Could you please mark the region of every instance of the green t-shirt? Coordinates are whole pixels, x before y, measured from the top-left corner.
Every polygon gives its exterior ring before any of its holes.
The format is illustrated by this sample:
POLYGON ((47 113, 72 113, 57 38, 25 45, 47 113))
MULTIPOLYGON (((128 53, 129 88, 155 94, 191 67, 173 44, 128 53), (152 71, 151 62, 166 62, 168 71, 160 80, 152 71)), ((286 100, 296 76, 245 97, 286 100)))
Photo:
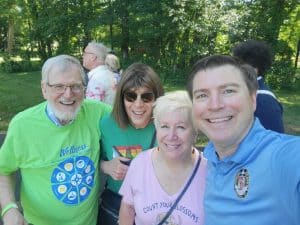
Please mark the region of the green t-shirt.
POLYGON ((5 141, 2 146, 0 152, 0 174, 4 175, 8 175, 20 168, 22 178, 21 185, 21 202, 26 220, 30 223, 37 225, 95 225, 98 211, 99 179, 99 158, 100 150, 99 141, 100 137, 99 124, 100 120, 104 114, 110 113, 111 107, 103 103, 90 100, 85 100, 77 117, 72 123, 60 127, 55 125, 46 115, 46 101, 40 104, 24 111, 15 116, 10 124, 5 141))
MULTIPOLYGON (((155 130, 153 122, 149 123, 145 128, 141 129, 137 129, 130 125, 124 129, 120 128, 111 115, 107 115, 102 119, 100 123, 101 137, 101 143, 102 159, 107 160, 112 160, 115 156, 121 155, 124 157, 131 158, 135 157, 138 153, 142 151, 147 150, 151 147, 151 143, 155 130)), ((115 181, 112 177, 108 176, 107 181, 107 187, 111 190, 117 193, 121 187, 122 181, 115 181)), ((156 145, 156 141, 154 144, 156 145)))

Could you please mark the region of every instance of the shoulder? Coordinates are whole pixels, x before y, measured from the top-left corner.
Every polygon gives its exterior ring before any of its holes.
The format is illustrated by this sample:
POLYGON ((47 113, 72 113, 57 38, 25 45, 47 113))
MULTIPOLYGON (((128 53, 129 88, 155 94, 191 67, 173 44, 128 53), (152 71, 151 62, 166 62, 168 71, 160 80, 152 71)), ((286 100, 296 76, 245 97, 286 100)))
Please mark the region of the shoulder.
POLYGON ((153 149, 156 149, 154 148, 150 149, 149 150, 140 152, 132 161, 132 162, 130 166, 131 168, 131 165, 132 165, 137 168, 141 168, 145 166, 145 162, 149 161, 150 159, 151 161, 151 156, 153 149))
POLYGON ((300 137, 286 134, 280 134, 276 132, 271 132, 273 133, 277 136, 274 137, 275 140, 273 144, 275 149, 277 148, 280 149, 285 149, 288 151, 297 151, 297 153, 300 157, 300 137))
POLYGON ((300 179, 300 170, 298 169, 300 161, 300 139, 299 137, 282 134, 278 134, 275 140, 270 145, 270 154, 273 156, 270 158, 271 168, 278 179, 279 180, 287 182, 285 183, 293 184, 292 187, 295 187, 295 185, 299 185, 300 179))
POLYGON ((101 120, 100 122, 100 126, 103 127, 116 127, 117 125, 116 121, 113 119, 115 118, 113 118, 111 113, 107 113, 109 114, 104 115, 101 120))
POLYGON ((32 118, 39 117, 45 112, 46 105, 46 101, 43 102, 39 104, 26 109, 25 110, 20 112, 14 116, 11 122, 12 123, 18 122, 20 120, 28 119, 32 118))
POLYGON ((89 99, 85 99, 83 102, 82 107, 87 110, 98 110, 96 111, 101 112, 107 114, 109 112, 111 112, 112 107, 110 105, 100 101, 89 99))

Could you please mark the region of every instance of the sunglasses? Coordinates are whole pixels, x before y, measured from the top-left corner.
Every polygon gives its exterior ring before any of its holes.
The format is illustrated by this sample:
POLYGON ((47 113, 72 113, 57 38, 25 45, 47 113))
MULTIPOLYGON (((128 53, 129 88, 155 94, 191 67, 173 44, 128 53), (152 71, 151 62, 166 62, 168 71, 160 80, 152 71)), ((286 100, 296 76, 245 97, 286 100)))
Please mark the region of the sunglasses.
POLYGON ((138 96, 140 96, 141 100, 145 103, 148 103, 153 101, 154 99, 154 94, 150 92, 151 93, 144 93, 140 95, 136 94, 135 92, 125 92, 124 96, 125 100, 129 102, 133 102, 137 100, 138 96))

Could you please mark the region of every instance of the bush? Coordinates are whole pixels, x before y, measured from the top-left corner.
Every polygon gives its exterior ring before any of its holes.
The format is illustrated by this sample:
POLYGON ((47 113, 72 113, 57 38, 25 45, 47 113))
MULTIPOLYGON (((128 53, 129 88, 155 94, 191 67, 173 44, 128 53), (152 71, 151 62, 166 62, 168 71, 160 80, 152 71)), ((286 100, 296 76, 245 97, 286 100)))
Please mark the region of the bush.
POLYGON ((290 61, 276 61, 273 65, 271 71, 267 74, 266 79, 266 80, 268 84, 272 89, 289 90, 297 90, 297 85, 299 89, 299 77, 297 77, 296 69, 293 66, 290 61))
POLYGON ((17 61, 10 58, 4 58, 4 62, 0 64, 0 70, 4 72, 10 73, 21 72, 27 72, 39 70, 41 69, 41 63, 38 61, 33 62, 29 60, 27 60, 17 61))

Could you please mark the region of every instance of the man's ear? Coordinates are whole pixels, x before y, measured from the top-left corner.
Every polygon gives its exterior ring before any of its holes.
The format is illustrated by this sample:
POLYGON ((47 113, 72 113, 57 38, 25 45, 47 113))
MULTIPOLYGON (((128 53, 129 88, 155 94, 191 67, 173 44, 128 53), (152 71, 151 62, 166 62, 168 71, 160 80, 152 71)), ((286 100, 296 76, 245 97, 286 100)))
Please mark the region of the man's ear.
POLYGON ((45 83, 41 81, 41 88, 44 99, 47 99, 47 94, 46 83, 45 83))
POLYGON ((255 112, 257 104, 256 100, 257 98, 257 92, 256 91, 252 93, 251 96, 252 100, 253 104, 252 102, 253 108, 253 112, 255 112))

